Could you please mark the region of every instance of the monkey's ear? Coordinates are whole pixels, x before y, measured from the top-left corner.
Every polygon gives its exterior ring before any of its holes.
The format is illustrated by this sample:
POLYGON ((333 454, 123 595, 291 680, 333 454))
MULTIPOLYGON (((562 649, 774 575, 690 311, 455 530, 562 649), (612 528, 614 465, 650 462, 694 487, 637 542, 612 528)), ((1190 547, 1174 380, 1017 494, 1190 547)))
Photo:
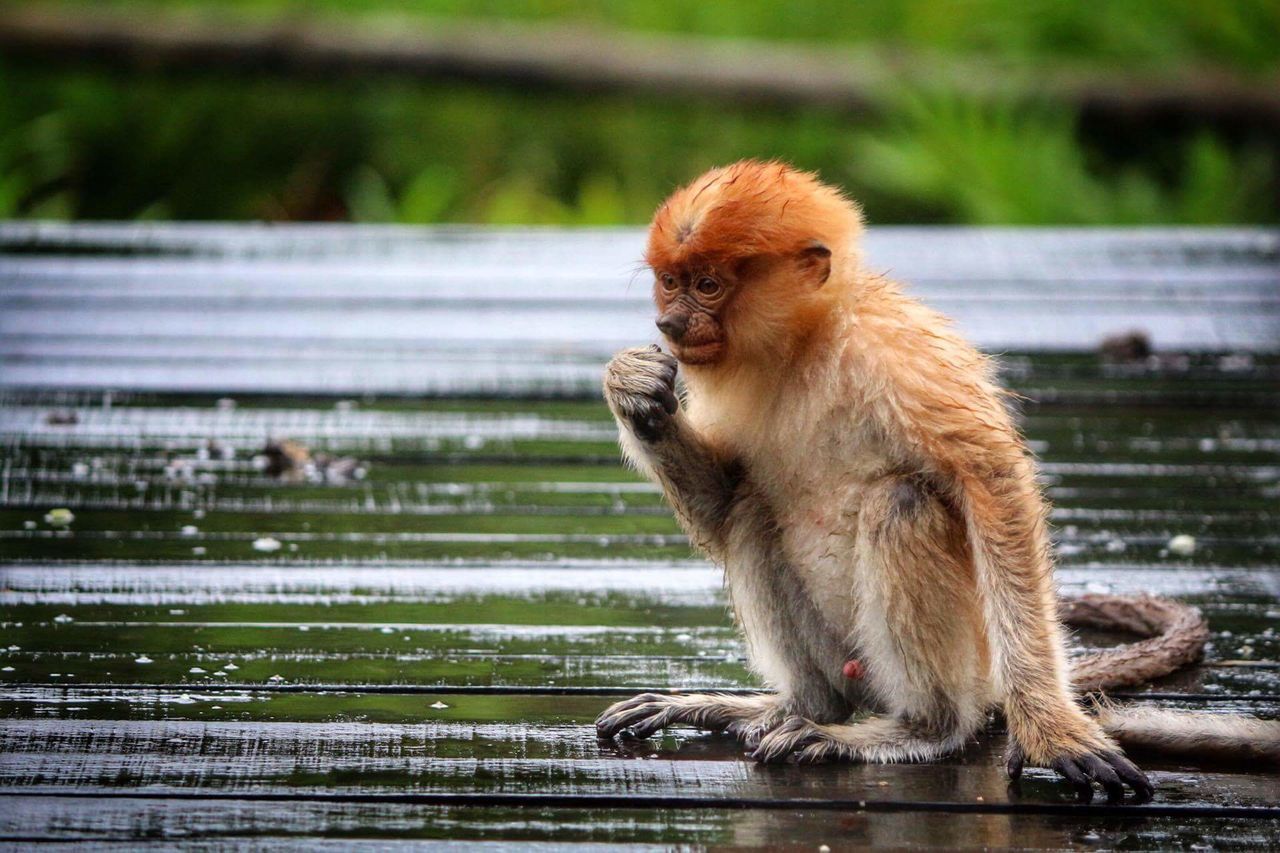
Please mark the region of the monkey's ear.
POLYGON ((831 269, 831 251, 823 244, 815 240, 799 253, 799 260, 802 271, 813 278, 815 286, 820 288, 828 279, 831 269))

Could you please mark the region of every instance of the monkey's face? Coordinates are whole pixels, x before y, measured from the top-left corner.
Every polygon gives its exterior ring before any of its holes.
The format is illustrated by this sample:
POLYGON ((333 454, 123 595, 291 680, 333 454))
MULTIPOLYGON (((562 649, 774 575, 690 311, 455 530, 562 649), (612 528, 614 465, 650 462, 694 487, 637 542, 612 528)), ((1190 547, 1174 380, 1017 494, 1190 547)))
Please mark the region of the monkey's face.
POLYGON ((680 362, 690 365, 713 364, 724 357, 727 341, 724 319, 725 310, 731 298, 732 278, 726 273, 706 266, 671 270, 656 270, 655 275, 655 301, 658 312, 657 325, 667 341, 673 354, 680 362))
POLYGON ((645 260, 654 271, 658 324, 674 354, 683 364, 732 366, 746 361, 767 367, 786 355, 795 343, 806 340, 830 312, 840 289, 827 286, 834 262, 844 262, 862 227, 858 209, 837 190, 820 183, 815 175, 797 171, 782 164, 744 161, 711 171, 673 193, 656 212, 649 231, 645 260), (829 247, 835 247, 843 256, 835 259, 829 247))
POLYGON ((696 263, 655 270, 655 301, 658 311, 657 324, 670 346, 672 354, 683 364, 699 366, 776 357, 792 339, 802 335, 825 315, 831 296, 822 288, 829 274, 831 253, 824 245, 815 243, 799 252, 786 255, 760 255, 730 260, 722 264, 696 263))

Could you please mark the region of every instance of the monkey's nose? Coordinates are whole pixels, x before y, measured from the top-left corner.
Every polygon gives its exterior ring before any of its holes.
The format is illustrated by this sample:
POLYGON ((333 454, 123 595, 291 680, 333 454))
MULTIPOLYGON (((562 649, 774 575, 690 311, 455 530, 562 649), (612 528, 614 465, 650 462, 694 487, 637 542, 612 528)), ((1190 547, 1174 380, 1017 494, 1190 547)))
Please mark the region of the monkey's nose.
POLYGON ((675 342, 679 342, 686 332, 689 324, 689 315, 681 313, 670 312, 660 316, 656 322, 657 327, 666 337, 675 342))

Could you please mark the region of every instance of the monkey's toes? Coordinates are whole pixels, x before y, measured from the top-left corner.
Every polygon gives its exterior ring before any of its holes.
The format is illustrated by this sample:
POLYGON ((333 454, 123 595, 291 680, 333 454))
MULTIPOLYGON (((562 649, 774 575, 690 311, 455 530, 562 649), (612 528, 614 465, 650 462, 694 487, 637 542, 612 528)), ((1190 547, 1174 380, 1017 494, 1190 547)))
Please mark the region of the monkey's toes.
POLYGON ((762 763, 776 763, 784 760, 797 750, 816 742, 821 736, 813 722, 801 717, 790 717, 762 738, 758 746, 749 756, 752 760, 762 763))
POLYGON ((646 693, 615 704, 604 711, 595 721, 598 737, 610 739, 628 730, 633 737, 643 738, 664 726, 656 724, 667 704, 667 698, 659 694, 646 693))
POLYGON ((800 764, 814 764, 848 760, 851 754, 846 747, 833 739, 827 738, 821 738, 802 748, 796 755, 796 761, 800 764))
POLYGON ((776 713, 770 713, 764 716, 741 720, 730 721, 725 728, 726 732, 738 740, 750 750, 754 751, 760 744, 763 738, 780 724, 782 717, 776 713))

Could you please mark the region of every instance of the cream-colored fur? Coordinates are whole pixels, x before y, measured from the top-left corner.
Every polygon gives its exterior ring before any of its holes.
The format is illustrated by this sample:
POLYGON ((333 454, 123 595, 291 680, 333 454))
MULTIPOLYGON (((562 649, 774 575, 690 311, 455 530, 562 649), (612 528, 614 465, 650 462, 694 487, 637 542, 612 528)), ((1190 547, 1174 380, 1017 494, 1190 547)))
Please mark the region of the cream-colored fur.
POLYGON ((1098 714, 1099 722, 1108 733, 1131 749, 1196 758, 1220 759, 1225 756, 1250 763, 1273 772, 1280 767, 1280 724, 1228 714, 1195 713, 1146 707, 1125 707, 1104 704, 1098 714))

